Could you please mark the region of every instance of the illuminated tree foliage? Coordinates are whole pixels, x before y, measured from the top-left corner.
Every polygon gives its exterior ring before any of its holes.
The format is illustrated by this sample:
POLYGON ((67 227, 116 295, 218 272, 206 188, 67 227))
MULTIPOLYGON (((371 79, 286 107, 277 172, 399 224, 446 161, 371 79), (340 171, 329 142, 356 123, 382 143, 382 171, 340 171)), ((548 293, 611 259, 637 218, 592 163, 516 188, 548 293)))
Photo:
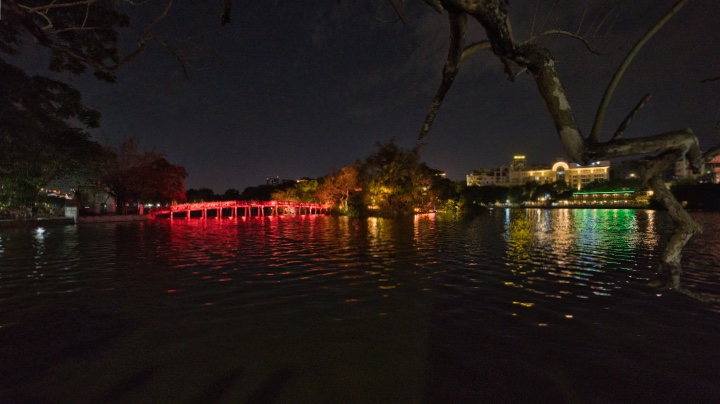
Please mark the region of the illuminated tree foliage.
POLYGON ((316 192, 317 198, 320 202, 330 203, 338 209, 343 214, 349 213, 349 202, 352 194, 361 190, 360 179, 360 163, 344 167, 335 170, 323 178, 316 192))
POLYGON ((318 187, 318 182, 319 181, 305 178, 297 182, 293 186, 285 188, 279 188, 271 194, 271 199, 281 201, 313 202, 317 202, 316 194, 318 187))
POLYGON ((393 139, 388 142, 376 145, 378 149, 368 157, 362 167, 361 180, 365 202, 370 208, 395 215, 408 213, 420 210, 430 210, 434 209, 440 197, 437 185, 439 171, 430 168, 420 160, 421 144, 410 149, 405 149, 398 146, 393 139))
MULTIPOLYGON (((444 178, 439 171, 430 168, 420 160, 420 145, 408 150, 397 145, 393 139, 385 143, 377 143, 377 150, 361 162, 335 170, 317 181, 308 179, 299 181, 291 186, 277 186, 270 195, 270 199, 309 202, 331 203, 339 214, 363 215, 369 213, 376 215, 399 215, 445 207, 446 202, 450 201, 455 206, 456 189, 452 181, 444 178)), ((243 194, 248 194, 248 189, 243 194)))

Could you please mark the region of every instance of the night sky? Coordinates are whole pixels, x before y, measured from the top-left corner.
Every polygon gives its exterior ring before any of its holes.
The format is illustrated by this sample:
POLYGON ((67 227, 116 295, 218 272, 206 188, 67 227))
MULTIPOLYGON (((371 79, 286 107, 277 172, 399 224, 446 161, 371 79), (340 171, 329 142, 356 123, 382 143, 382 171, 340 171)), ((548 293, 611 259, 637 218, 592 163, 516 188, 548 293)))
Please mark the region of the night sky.
MULTIPOLYGON (((184 55, 196 56, 195 69, 187 69, 188 79, 172 54, 156 46, 121 71, 116 84, 107 84, 88 77, 64 77, 83 92, 86 104, 103 112, 103 127, 94 133, 95 140, 114 142, 135 135, 146 150, 153 147, 164 153, 169 161, 188 170, 187 188, 211 188, 217 193, 262 184, 268 176, 284 178, 317 177, 369 155, 377 143, 394 138, 403 147, 412 147, 440 80, 448 43, 448 19, 418 0, 408 1, 405 7, 406 22, 383 22, 397 19, 387 0, 358 1, 304 0, 236 1, 230 24, 220 28, 221 2, 179 5, 161 26, 165 34, 177 39, 184 55)), ((550 163, 565 155, 532 78, 524 73, 513 83, 508 81, 497 58, 487 50, 463 62, 461 70, 431 130, 422 157, 430 167, 446 171, 451 180, 463 180, 472 169, 508 164, 514 154, 526 154, 529 163, 550 163)), ((690 126, 700 137, 704 150, 720 142, 716 125, 720 103, 720 80, 701 84, 701 80, 720 76, 720 0, 693 0, 661 30, 643 50, 622 81, 605 124, 605 140, 646 92, 654 96, 625 135, 632 138, 690 126)), ((557 27, 588 35, 605 55, 592 55, 578 40, 555 36, 540 41, 553 51, 582 131, 588 133, 600 98, 614 70, 636 39, 668 10, 675 0, 615 1, 512 1, 509 5, 516 38, 527 38, 531 32, 557 27)), ((485 38, 472 20, 468 42, 485 38)), ((136 14, 135 27, 142 25, 136 14)))

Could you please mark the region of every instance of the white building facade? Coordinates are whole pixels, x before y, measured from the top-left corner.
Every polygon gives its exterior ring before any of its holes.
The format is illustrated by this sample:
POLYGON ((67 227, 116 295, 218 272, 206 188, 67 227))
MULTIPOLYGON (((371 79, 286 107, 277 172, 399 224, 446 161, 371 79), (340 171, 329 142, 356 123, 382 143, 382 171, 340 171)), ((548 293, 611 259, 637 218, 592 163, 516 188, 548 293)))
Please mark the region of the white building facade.
POLYGON ((543 184, 564 181, 573 189, 580 190, 590 182, 601 180, 610 180, 610 161, 601 161, 593 162, 586 166, 567 162, 561 159, 552 165, 526 165, 525 156, 514 156, 510 168, 502 167, 491 170, 476 170, 471 174, 466 176, 468 186, 477 185, 477 186, 490 185, 521 186, 531 181, 543 184))

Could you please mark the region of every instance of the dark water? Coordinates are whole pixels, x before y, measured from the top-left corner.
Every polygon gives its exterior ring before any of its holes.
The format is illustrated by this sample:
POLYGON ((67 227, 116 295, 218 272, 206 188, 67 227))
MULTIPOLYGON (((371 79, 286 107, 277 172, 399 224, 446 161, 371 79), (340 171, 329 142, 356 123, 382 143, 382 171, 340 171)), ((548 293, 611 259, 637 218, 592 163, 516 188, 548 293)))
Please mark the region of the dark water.
MULTIPOLYGON (((468 219, 422 217, 403 219, 356 219, 325 217, 272 217, 231 220, 181 220, 138 223, 47 227, 38 229, 0 229, 0 402, 344 403, 489 402, 720 402, 720 306, 701 303, 677 294, 647 286, 669 232, 669 220, 662 212, 627 210, 496 210, 491 214, 468 219)), ((689 284, 701 292, 720 295, 720 214, 694 214, 707 230, 692 240, 683 258, 689 284)))

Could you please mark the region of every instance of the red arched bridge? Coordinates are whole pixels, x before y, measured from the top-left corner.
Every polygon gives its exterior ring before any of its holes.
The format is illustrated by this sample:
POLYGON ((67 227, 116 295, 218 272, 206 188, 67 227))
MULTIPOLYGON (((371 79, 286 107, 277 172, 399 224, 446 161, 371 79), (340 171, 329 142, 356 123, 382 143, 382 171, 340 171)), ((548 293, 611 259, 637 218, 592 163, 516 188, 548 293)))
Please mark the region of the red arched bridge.
POLYGON ((166 216, 172 219, 177 215, 189 219, 195 211, 195 216, 204 219, 210 217, 218 219, 223 217, 234 218, 241 216, 247 217, 252 216, 278 215, 291 214, 307 214, 312 215, 329 213, 330 205, 317 203, 300 202, 290 201, 273 201, 223 201, 192 203, 173 205, 162 207, 153 208, 148 212, 148 216, 153 219, 166 216))

